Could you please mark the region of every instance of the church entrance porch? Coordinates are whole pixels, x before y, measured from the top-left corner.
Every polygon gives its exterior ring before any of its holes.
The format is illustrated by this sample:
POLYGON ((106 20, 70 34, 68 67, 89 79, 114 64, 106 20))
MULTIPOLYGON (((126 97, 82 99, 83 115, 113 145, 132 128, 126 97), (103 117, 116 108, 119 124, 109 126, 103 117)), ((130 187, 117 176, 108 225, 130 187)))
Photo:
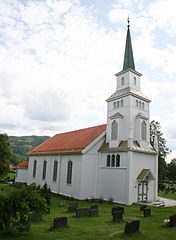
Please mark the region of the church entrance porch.
POLYGON ((149 182, 152 180, 154 180, 154 178, 152 174, 150 169, 143 169, 139 174, 137 178, 138 184, 138 193, 137 198, 138 202, 148 202, 149 185, 149 182))
POLYGON ((138 183, 138 202, 147 202, 148 200, 148 181, 146 180, 147 181, 142 181, 138 183))

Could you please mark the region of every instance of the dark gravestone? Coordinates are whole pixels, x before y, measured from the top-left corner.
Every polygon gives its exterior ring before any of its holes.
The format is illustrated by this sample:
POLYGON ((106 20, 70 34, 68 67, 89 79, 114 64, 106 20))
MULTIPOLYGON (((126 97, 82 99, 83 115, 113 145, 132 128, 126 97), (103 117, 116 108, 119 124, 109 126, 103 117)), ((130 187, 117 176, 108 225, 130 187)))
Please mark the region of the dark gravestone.
POLYGON ((172 227, 176 227, 176 215, 172 215, 171 217, 170 215, 170 226, 172 227))
POLYGON ((32 223, 40 223, 42 220, 42 214, 40 213, 34 212, 30 212, 29 215, 29 222, 32 223))
POLYGON ((98 216, 98 209, 97 209, 91 208, 93 209, 89 209, 89 215, 90 217, 94 216, 98 216))
POLYGON ((77 207, 78 207, 78 203, 76 202, 72 202, 74 203, 70 203, 70 205, 68 207, 68 212, 75 212, 77 207))
POLYGON ((88 208, 76 208, 76 218, 83 217, 89 217, 89 215, 90 209, 88 208))
POLYGON ((123 212, 121 211, 117 211, 112 213, 113 217, 113 221, 114 223, 118 223, 122 221, 123 219, 123 212))
POLYGON ((113 207, 112 210, 112 215, 113 213, 114 212, 121 211, 124 215, 124 207, 122 207, 116 206, 118 207, 113 207))
POLYGON ((124 207, 117 207, 118 211, 121 211, 124 215, 124 207))
POLYGON ((112 210, 112 215, 113 213, 118 211, 118 207, 113 207, 112 210))
POLYGON ((54 218, 53 224, 53 228, 56 229, 64 228, 67 227, 67 223, 68 221, 67 217, 58 217, 54 218))
POLYGON ((90 209, 98 209, 98 205, 96 204, 92 205, 91 204, 90 209))
POLYGON ((151 217, 151 209, 147 208, 146 207, 143 211, 144 218, 145 217, 151 217))
POLYGON ((140 211, 143 211, 146 207, 146 205, 142 205, 141 207, 140 205, 140 211))
POLYGON ((130 237, 132 233, 133 234, 137 232, 139 232, 140 222, 139 220, 132 220, 134 221, 127 222, 125 226, 125 233, 130 235, 130 237))

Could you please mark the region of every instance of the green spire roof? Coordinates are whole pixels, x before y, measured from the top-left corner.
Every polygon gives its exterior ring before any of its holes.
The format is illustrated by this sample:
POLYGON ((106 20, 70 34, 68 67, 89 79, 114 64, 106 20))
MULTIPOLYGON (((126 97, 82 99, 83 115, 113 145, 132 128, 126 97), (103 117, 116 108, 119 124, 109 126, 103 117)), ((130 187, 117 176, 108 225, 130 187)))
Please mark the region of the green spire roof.
POLYGON ((129 23, 129 19, 128 18, 127 34, 126 41, 125 52, 124 56, 123 71, 129 69, 135 70, 135 66, 134 62, 133 53, 131 40, 130 31, 129 27, 130 27, 129 23))

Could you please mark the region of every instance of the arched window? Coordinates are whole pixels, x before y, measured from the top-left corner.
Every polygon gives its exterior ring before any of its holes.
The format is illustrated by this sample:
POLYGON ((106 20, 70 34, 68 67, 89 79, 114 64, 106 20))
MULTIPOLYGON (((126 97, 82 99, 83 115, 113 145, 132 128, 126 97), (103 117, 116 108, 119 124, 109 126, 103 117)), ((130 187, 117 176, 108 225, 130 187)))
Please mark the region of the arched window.
POLYGON ((46 175, 47 161, 45 160, 44 159, 43 166, 42 179, 45 180, 46 176, 46 175))
POLYGON ((37 162, 38 161, 34 160, 33 171, 33 178, 37 177, 36 176, 37 162))
POLYGON ((116 167, 120 167, 120 155, 118 153, 116 156, 116 167))
POLYGON ((106 164, 107 167, 110 167, 110 155, 107 155, 107 159, 106 164))
POLYGON ((143 121, 141 125, 141 138, 142 140, 146 140, 147 130, 147 125, 145 121, 143 121))
POLYGON ((115 110, 116 106, 116 102, 113 103, 113 107, 115 110))
POLYGON ((139 106, 141 109, 141 101, 139 101, 139 106))
POLYGON ((123 100, 121 100, 121 108, 123 105, 123 100))
POLYGON ((142 109, 144 109, 144 102, 142 102, 142 109))
POLYGON ((53 172, 53 181, 56 181, 57 179, 57 173, 58 165, 58 161, 56 160, 54 161, 53 172))
POLYGON ((134 85, 136 85, 136 77, 134 77, 134 85))
POLYGON ((111 161, 111 167, 114 167, 115 165, 115 155, 113 153, 111 161))
POLYGON ((138 100, 136 100, 136 107, 138 107, 138 100))
POLYGON ((119 101, 117 101, 117 108, 119 108, 119 101))
POLYGON ((124 77, 122 77, 121 81, 121 85, 124 85, 124 77))
POLYGON ((72 168, 73 164, 71 160, 68 161, 67 170, 67 184, 71 184, 72 182, 72 168))
POLYGON ((117 138, 118 125, 116 121, 115 120, 112 122, 111 131, 111 140, 116 140, 117 138))

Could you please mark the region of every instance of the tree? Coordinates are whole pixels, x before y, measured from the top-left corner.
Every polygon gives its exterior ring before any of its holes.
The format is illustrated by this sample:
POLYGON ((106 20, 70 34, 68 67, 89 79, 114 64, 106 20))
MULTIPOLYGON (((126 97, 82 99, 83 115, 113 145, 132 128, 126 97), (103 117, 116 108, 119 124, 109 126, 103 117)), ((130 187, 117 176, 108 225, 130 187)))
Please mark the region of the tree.
POLYGON ((167 176, 169 180, 175 181, 176 179, 176 158, 175 158, 171 160, 171 162, 167 164, 167 176))
POLYGON ((150 142, 152 146, 154 146, 155 138, 157 135, 158 143, 158 176, 159 180, 162 180, 166 178, 167 170, 167 165, 165 160, 166 156, 170 151, 168 147, 166 145, 166 141, 164 137, 163 138, 163 133, 161 131, 161 127, 159 122, 153 120, 150 124, 150 142))
POLYGON ((20 184, 22 185, 16 185, 11 188, 7 190, 3 191, 0 192, 0 231, 3 232, 7 232, 11 231, 14 232, 29 231, 30 227, 30 214, 31 212, 35 212, 39 214, 43 214, 46 213, 46 208, 47 206, 45 198, 42 196, 41 191, 35 184, 32 184, 28 186, 24 185, 20 184))
POLYGON ((7 134, 0 134, 0 176, 2 176, 6 174, 9 170, 9 166, 11 154, 9 143, 9 139, 7 134))

